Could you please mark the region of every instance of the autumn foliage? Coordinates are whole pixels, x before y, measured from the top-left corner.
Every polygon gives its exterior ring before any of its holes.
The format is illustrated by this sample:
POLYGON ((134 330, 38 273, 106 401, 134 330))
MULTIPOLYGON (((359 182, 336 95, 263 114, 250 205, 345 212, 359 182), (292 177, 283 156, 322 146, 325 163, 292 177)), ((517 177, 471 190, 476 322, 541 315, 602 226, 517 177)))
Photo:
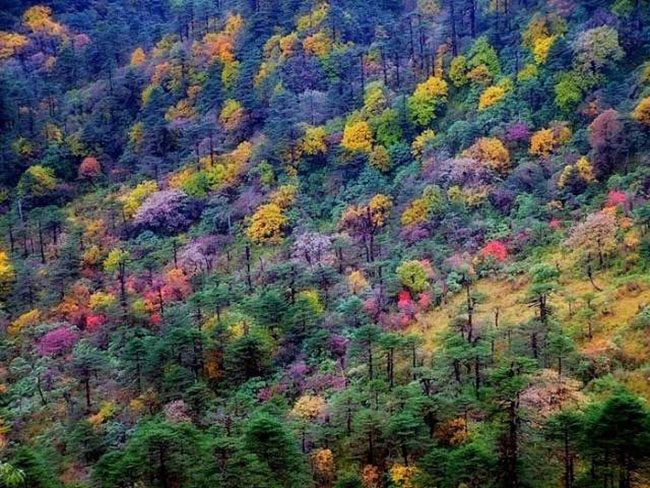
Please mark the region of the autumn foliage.
POLYGON ((354 152, 371 153, 373 142, 373 137, 372 130, 367 122, 363 121, 348 123, 345 127, 341 144, 348 151, 354 152))
POLYGON ((503 242, 497 241, 489 241, 483 248, 480 253, 482 257, 487 258, 492 258, 498 261, 504 261, 508 256, 507 248, 503 242))
POLYGON ((247 232, 248 236, 254 243, 261 244, 278 244, 282 242, 284 235, 283 231, 286 226, 288 221, 281 208, 277 203, 271 203, 260 206, 252 217, 247 232))
POLYGON ((503 174, 508 172, 511 164, 509 151, 498 138, 480 138, 469 148, 463 152, 463 157, 473 158, 487 165, 492 169, 503 174))
POLYGON ((79 176, 87 179, 91 180, 100 176, 101 174, 101 166, 97 159, 91 156, 87 156, 82 162, 79 168, 79 176))
POLYGON ((634 109, 633 114, 632 114, 635 120, 644 125, 650 125, 650 97, 646 97, 639 102, 634 109))
POLYGON ((445 488, 650 487, 650 141, 650 11, 647 0, 443 0, 49 1, 9 0, 0 11, 0 488, 79 488, 445 488))

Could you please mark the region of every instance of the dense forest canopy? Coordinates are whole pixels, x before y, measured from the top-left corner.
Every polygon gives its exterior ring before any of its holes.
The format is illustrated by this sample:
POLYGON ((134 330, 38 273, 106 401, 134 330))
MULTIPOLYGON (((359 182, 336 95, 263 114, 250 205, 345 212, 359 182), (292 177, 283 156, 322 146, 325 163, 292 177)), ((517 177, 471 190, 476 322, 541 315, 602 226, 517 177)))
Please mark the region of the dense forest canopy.
POLYGON ((0 1, 0 488, 200 488, 497 488, 649 488, 650 482, 650 3, 646 0, 124 0, 0 1))

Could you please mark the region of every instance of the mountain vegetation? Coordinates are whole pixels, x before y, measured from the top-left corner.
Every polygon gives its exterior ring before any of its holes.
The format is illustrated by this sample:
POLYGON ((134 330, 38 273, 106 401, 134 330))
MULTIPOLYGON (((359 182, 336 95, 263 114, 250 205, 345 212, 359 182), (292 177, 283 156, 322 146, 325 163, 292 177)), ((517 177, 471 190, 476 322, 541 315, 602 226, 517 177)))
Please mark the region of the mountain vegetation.
POLYGON ((4 0, 0 6, 0 488, 307 488, 650 488, 650 5, 646 0, 75 0, 4 0))

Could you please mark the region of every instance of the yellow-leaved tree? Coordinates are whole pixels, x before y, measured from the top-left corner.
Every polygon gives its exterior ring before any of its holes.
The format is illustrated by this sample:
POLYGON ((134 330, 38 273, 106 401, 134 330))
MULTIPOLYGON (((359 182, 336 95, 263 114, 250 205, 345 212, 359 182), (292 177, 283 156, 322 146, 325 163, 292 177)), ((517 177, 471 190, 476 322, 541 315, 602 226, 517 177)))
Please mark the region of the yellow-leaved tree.
POLYGON ((553 133, 551 129, 542 129, 532 134, 531 140, 530 153, 534 155, 547 156, 551 153, 555 146, 554 140, 553 133))
POLYGON ((297 190, 296 186, 291 184, 279 186, 271 195, 271 203, 278 205, 282 210, 286 209, 291 206, 295 202, 296 198, 297 190))
POLYGON ((13 265, 8 255, 4 250, 0 250, 0 299, 5 299, 10 292, 11 291, 11 287, 15 279, 15 274, 13 265))
POLYGON ((330 486, 335 474, 335 460, 331 449, 321 448, 314 451, 311 455, 311 460, 315 476, 324 484, 321 486, 330 486))
POLYGON ((327 133, 324 127, 318 127, 308 126, 305 130, 300 146, 301 153, 309 156, 313 156, 327 153, 327 141, 326 143, 327 133))
POLYGON ((26 328, 38 325, 41 321, 42 317, 41 312, 37 309, 33 309, 25 313, 24 313, 11 323, 7 330, 10 335, 16 335, 26 328))
POLYGON ((382 172, 387 172, 390 168, 390 156, 388 150, 384 146, 378 145, 371 151, 369 160, 370 166, 382 172))
POLYGON ((558 179, 557 184, 558 188, 564 188, 576 183, 585 184, 591 183, 596 181, 593 171, 593 168, 589 160, 585 157, 581 157, 575 164, 568 164, 563 170, 558 179))
POLYGON ((416 473, 417 475, 418 469, 414 466, 408 466, 400 464, 394 464, 390 471, 391 479, 395 487, 404 488, 415 488, 414 480, 416 473))
POLYGON ((311 395, 307 394, 300 397, 296 402, 291 413, 298 418, 309 420, 313 420, 323 413, 325 406, 325 401, 323 397, 316 395, 311 395))
POLYGON ((355 270, 350 273, 347 278, 348 286, 351 293, 357 295, 366 290, 368 286, 368 281, 360 270, 355 270))
POLYGON ((533 52, 535 60, 538 64, 543 64, 547 59, 550 51, 556 39, 556 36, 545 36, 547 37, 542 37, 535 40, 533 48, 533 52))
POLYGON ((467 77, 468 68, 467 65, 467 58, 461 55, 452 59, 449 70, 449 77, 452 82, 456 87, 460 87, 466 84, 468 80, 467 77))
POLYGON ((364 105, 363 109, 365 113, 375 116, 379 115, 386 107, 388 102, 385 88, 382 82, 371 82, 366 88, 364 96, 364 105))
POLYGON ((50 7, 41 5, 35 5, 26 10, 23 15, 23 22, 26 27, 36 34, 64 38, 66 37, 66 30, 63 26, 52 19, 52 11, 50 7))
POLYGON ((406 226, 424 222, 428 219, 429 211, 428 202, 423 198, 418 198, 413 200, 403 212, 400 218, 402 225, 406 226))
POLYGON ((333 43, 328 34, 324 31, 319 31, 312 35, 305 38, 303 42, 303 48, 307 54, 308 53, 318 57, 326 56, 332 50, 333 43))
POLYGON ((30 167, 24 172, 19 181, 17 186, 18 194, 21 196, 30 196, 43 197, 48 195, 56 188, 57 182, 54 172, 51 168, 39 165, 35 165, 30 167))
POLYGON ((551 49, 557 39, 563 35, 567 30, 566 21, 556 14, 542 15, 537 14, 532 18, 522 36, 522 45, 531 51, 537 64, 543 64, 546 62, 551 49))
POLYGON ((650 96, 641 100, 635 108, 633 112, 633 118, 643 125, 650 126, 650 96))
POLYGON ((233 131, 238 128, 244 119, 245 115, 245 111, 240 102, 233 99, 227 99, 224 103, 218 119, 227 131, 233 131))
POLYGON ((410 114, 414 121, 420 125, 425 126, 436 118, 436 113, 441 106, 445 104, 447 100, 448 88, 447 82, 443 79, 438 77, 432 76, 422 83, 418 84, 415 91, 408 101, 408 106, 410 114))
POLYGON ((351 152, 360 152, 368 154, 372 150, 373 140, 373 134, 370 125, 365 121, 361 120, 361 121, 352 122, 347 124, 344 129, 343 138, 341 144, 345 149, 351 152))
POLYGON ((318 27, 326 17, 329 11, 329 4, 326 2, 319 2, 313 9, 313 10, 299 17, 296 22, 296 28, 298 32, 302 32, 308 30, 318 27))
POLYGON ((127 218, 130 218, 134 216, 146 198, 158 190, 158 186, 156 182, 151 180, 147 180, 139 184, 132 190, 124 196, 121 199, 123 206, 124 213, 127 218))
POLYGON ((436 136, 434 131, 430 129, 425 129, 422 133, 415 137, 411 147, 411 152, 414 157, 419 160, 424 156, 428 148, 432 147, 435 141, 436 136))
POLYGON ((571 138, 571 131, 567 125, 562 123, 556 123, 555 125, 549 128, 540 130, 534 133, 531 138, 530 153, 536 155, 543 157, 548 157, 555 149, 564 144, 571 138))
POLYGON ((479 111, 483 111, 501 101, 506 95, 506 91, 504 87, 497 85, 487 87, 480 96, 479 101, 478 107, 479 111))
POLYGON ((20 49, 28 44, 28 38, 18 33, 10 32, 0 31, 0 60, 8 58, 16 54, 20 49))
POLYGON ((111 273, 116 273, 120 288, 120 301, 123 306, 126 306, 126 268, 130 258, 130 253, 126 250, 114 248, 109 253, 104 263, 104 270, 111 273))
POLYGON ((251 241, 257 244, 277 244, 281 243, 284 237, 283 229, 286 227, 288 220, 284 214, 282 209, 277 203, 270 203, 260 206, 252 217, 250 224, 247 230, 247 234, 251 241))
POLYGON ((139 47, 135 49, 131 55, 130 60, 130 65, 133 66, 139 66, 143 64, 146 60, 146 55, 144 51, 141 47, 139 47))

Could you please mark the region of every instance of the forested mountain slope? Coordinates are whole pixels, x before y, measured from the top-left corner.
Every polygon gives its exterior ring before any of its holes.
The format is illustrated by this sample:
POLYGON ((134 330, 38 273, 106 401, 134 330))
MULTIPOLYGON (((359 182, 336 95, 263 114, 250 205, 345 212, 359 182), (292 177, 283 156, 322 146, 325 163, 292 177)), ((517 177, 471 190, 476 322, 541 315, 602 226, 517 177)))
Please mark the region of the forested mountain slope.
POLYGON ((650 487, 650 93, 650 4, 645 0, 142 0, 32 2, 6 0, 0 4, 0 487, 435 488, 487 487, 646 488, 650 487))

